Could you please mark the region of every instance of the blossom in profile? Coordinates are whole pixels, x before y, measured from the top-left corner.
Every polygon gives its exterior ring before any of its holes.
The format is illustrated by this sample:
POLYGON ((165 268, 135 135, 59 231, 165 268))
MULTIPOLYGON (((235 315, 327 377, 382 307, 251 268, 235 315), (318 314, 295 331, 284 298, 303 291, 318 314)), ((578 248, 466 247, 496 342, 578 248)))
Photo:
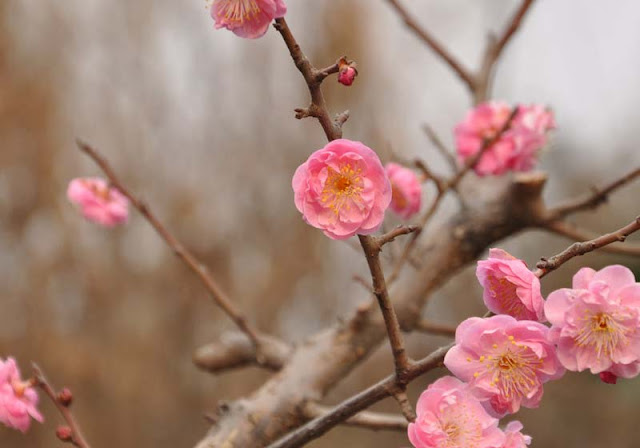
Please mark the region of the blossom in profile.
POLYGON ((522 434, 523 426, 521 422, 517 421, 511 421, 505 427, 504 431, 506 438, 505 442, 502 448, 526 448, 526 446, 530 445, 532 439, 530 436, 522 434))
POLYGON ((505 435, 498 427, 498 420, 488 414, 482 405, 469 390, 466 384, 451 376, 445 376, 432 383, 421 395, 417 403, 416 409, 417 419, 408 425, 408 436, 414 448, 503 448, 505 440, 505 435))
POLYGON ((22 381, 20 377, 20 373, 14 358, 9 358, 5 361, 0 358, 0 422, 9 427, 17 429, 24 433, 28 430, 32 418, 43 423, 43 417, 37 409, 38 397, 33 385, 28 381, 22 381))
POLYGON ((420 210, 421 202, 421 183, 416 174, 411 170, 395 163, 388 163, 385 167, 386 173, 390 181, 392 190, 392 198, 390 206, 391 210, 404 219, 409 219, 420 210))
POLYGON ((590 268, 582 268, 574 275, 572 289, 565 288, 552 292, 545 303, 545 314, 552 325, 550 336, 557 345, 558 356, 563 365, 570 371, 582 371, 588 369, 594 374, 600 374, 601 380, 614 384, 617 377, 632 378, 640 373, 640 283, 636 282, 633 274, 628 268, 618 265, 612 265, 597 271, 590 268))
POLYGON ((376 231, 382 223, 385 211, 391 200, 391 186, 380 161, 375 152, 362 143, 345 139, 338 139, 329 143, 323 148, 313 153, 295 172, 292 182, 295 204, 307 223, 324 231, 325 235, 333 239, 345 239, 357 234, 370 234, 376 231))
POLYGON ((512 256, 504 250, 494 248, 490 250, 488 260, 482 260, 477 263, 476 275, 483 288, 483 300, 488 309, 496 314, 507 314, 519 320, 533 320, 541 322, 545 321, 544 314, 544 301, 541 294, 539 278, 531 272, 523 261, 512 256))
POLYGON ((549 329, 541 323, 524 320, 519 321, 508 315, 498 315, 488 318, 470 318, 462 322, 456 330, 456 345, 450 349, 445 357, 444 364, 455 376, 468 383, 471 390, 485 405, 491 414, 500 417, 508 413, 516 413, 521 406, 531 408, 537 408, 543 395, 543 384, 547 381, 560 378, 565 370, 557 359, 555 347, 548 339, 549 329))
POLYGON ((104 179, 98 178, 76 178, 71 181, 67 190, 67 196, 70 201, 78 205, 86 218, 96 223, 106 227, 112 227, 126 222, 128 218, 128 209, 129 201, 120 191, 110 186, 104 179))
POLYGON ((283 0, 214 0, 211 6, 211 15, 215 22, 215 29, 226 28, 241 37, 254 39, 263 36, 274 19, 283 17, 286 13, 287 9, 283 0))
MULTIPOLYGON (((555 127, 553 113, 539 104, 519 107, 509 126, 491 146, 486 149, 474 167, 475 172, 480 176, 493 175, 500 175, 510 171, 528 171, 533 168, 537 160, 539 151, 547 144, 547 132, 555 127)), ((460 164, 464 164, 481 150, 485 143, 497 137, 500 132, 507 123, 513 112, 513 108, 505 102, 492 101, 483 103, 469 111, 465 119, 455 127, 454 132, 458 159, 460 164)))

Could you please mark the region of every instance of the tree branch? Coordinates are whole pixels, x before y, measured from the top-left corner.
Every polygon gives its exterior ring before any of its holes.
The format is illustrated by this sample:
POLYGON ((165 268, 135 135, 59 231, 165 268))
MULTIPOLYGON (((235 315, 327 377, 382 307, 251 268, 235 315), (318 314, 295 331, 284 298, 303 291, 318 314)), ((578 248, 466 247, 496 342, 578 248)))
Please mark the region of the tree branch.
POLYGON ((443 157, 448 164, 454 172, 458 170, 458 165, 456 160, 454 156, 450 150, 446 146, 439 137, 433 128, 428 124, 424 122, 422 128, 427 136, 434 146, 443 157))
MULTIPOLYGON (((591 231, 584 230, 564 221, 552 221, 544 224, 540 227, 543 229, 578 242, 582 242, 594 239, 598 237, 598 234, 591 231)), ((602 251, 625 255, 636 256, 640 256, 640 245, 627 242, 623 244, 619 243, 615 243, 602 247, 602 251)))
MULTIPOLYGON (((362 411, 342 423, 343 425, 363 428, 376 431, 381 430, 406 431, 408 426, 408 422, 402 415, 398 415, 381 413, 362 411)), ((330 412, 333 408, 318 405, 313 403, 309 403, 305 410, 307 417, 311 419, 321 417, 330 412)))
POLYGON ((420 332, 438 335, 451 337, 455 336, 456 327, 448 325, 435 323, 425 320, 420 320, 416 325, 415 330, 420 332))

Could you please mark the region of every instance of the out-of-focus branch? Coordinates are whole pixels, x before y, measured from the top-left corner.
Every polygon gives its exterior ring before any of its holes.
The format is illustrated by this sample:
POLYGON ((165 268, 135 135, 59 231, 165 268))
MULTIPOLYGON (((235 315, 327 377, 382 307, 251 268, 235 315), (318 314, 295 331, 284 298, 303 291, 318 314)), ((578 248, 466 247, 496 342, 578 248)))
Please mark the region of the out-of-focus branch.
POLYGON ((439 137, 433 128, 428 124, 424 123, 422 127, 425 133, 434 146, 444 158, 454 172, 457 171, 458 167, 455 157, 452 153, 446 146, 439 137))
POLYGON ((629 224, 611 233, 606 234, 588 241, 574 243, 561 253, 550 258, 543 258, 537 264, 536 276, 541 277, 556 269, 569 260, 577 256, 580 256, 616 242, 624 242, 626 237, 640 229, 640 215, 629 224))
POLYGON ((147 205, 122 184, 107 160, 89 145, 77 139, 76 143, 80 150, 89 156, 105 174, 113 187, 117 188, 145 218, 173 251, 201 281, 214 301, 234 322, 249 338, 256 347, 260 348, 260 338, 258 334, 249 324, 245 316, 233 303, 227 295, 209 273, 204 265, 172 235, 151 211, 147 205))
POLYGON ((90 448, 89 444, 84 437, 70 409, 71 402, 64 403, 60 400, 52 385, 49 383, 41 369, 33 362, 32 367, 34 371, 34 377, 36 384, 47 396, 54 404, 68 426, 58 428, 57 435, 62 441, 70 443, 79 448, 90 448))
MULTIPOLYGON (((582 242, 594 239, 598 237, 597 233, 590 231, 581 229, 576 226, 564 221, 553 221, 542 224, 541 228, 578 242, 582 242)), ((627 242, 628 243, 615 243, 602 247, 603 251, 619 254, 634 256, 640 256, 640 245, 627 242)))
POLYGON ((416 21, 398 0, 386 0, 389 4, 403 20, 407 26, 449 66, 467 86, 472 93, 475 88, 475 83, 474 76, 459 62, 450 53, 436 38, 416 21))
POLYGON ((559 205, 549 210, 547 220, 550 221, 555 221, 577 212, 594 208, 607 201, 609 194, 633 181, 640 176, 640 167, 639 167, 607 185, 598 189, 594 189, 592 193, 585 197, 570 201, 564 204, 559 205))
MULTIPOLYGON (((406 418, 401 415, 388 414, 364 411, 358 413, 352 417, 343 422, 342 425, 351 426, 368 429, 376 431, 381 430, 406 431, 408 426, 406 418)), ((305 410, 307 417, 311 419, 321 417, 330 412, 332 408, 311 403, 309 403, 305 410)))
POLYGON ((276 371, 282 367, 291 352, 292 347, 277 339, 267 336, 261 336, 261 342, 260 353, 258 354, 254 345, 243 333, 225 333, 220 340, 203 346, 197 349, 193 356, 193 360, 196 366, 212 373, 219 373, 229 370, 255 365, 271 370, 276 371))
POLYGON ((456 327, 448 325, 436 323, 425 320, 420 320, 416 325, 415 330, 420 332, 443 336, 454 337, 456 331, 456 327))

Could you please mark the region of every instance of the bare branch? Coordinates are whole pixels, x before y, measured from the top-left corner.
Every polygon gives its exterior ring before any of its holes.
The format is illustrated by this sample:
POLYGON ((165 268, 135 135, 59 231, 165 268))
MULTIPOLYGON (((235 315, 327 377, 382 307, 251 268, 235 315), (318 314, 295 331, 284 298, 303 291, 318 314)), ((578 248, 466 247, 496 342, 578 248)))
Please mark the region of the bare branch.
MULTIPOLYGON (((576 241, 581 242, 592 240, 598 237, 598 234, 594 232, 581 229, 576 226, 564 221, 551 221, 553 222, 548 222, 541 226, 541 228, 576 241)), ((625 255, 636 256, 640 256, 640 245, 627 242, 628 243, 615 243, 602 247, 602 251, 625 255)))
POLYGON ((417 226, 409 225, 400 225, 392 230, 380 236, 375 238, 375 243, 381 248, 386 244, 391 242, 395 240, 399 236, 406 235, 416 231, 418 228, 417 226))
POLYGON ((454 172, 458 170, 458 165, 454 156, 450 150, 446 146, 439 137, 433 128, 428 124, 424 123, 422 127, 427 136, 432 143, 439 152, 447 162, 454 172))
MULTIPOLYGON (((381 430, 390 430, 403 432, 407 430, 408 424, 407 420, 402 415, 398 415, 381 413, 363 411, 344 421, 342 425, 358 427, 376 431, 381 430)), ((304 411, 309 419, 320 417, 330 412, 332 408, 309 403, 304 411)))
POLYGON ((207 271, 206 267, 170 233, 151 211, 148 206, 123 185, 106 159, 89 145, 77 139, 76 143, 80 150, 89 156, 105 174, 113 187, 117 188, 145 218, 177 256, 184 262, 187 267, 193 271, 203 284, 216 304, 220 307, 249 338, 258 348, 260 344, 260 339, 257 332, 249 325, 246 318, 207 271))
POLYGON ((448 325, 435 323, 425 320, 420 320, 416 325, 415 330, 418 331, 431 334, 453 337, 455 336, 456 327, 448 325))

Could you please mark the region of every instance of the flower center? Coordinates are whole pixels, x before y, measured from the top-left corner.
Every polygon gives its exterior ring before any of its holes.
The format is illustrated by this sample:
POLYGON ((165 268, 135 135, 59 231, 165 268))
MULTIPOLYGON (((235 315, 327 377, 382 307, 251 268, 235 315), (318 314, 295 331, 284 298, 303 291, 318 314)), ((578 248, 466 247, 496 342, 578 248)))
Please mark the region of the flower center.
POLYGON ((493 370, 493 378, 491 382, 492 385, 497 385, 502 395, 508 400, 510 400, 515 397, 523 397, 528 395, 531 390, 538 382, 536 373, 536 369, 541 365, 540 359, 527 347, 518 345, 511 338, 511 343, 509 347, 498 356, 489 356, 488 359, 493 362, 489 364, 489 368, 493 370))
POLYGON ((527 309, 517 295, 517 286, 509 281, 505 277, 497 278, 494 276, 489 276, 489 289, 494 298, 501 306, 503 312, 512 316, 520 318, 527 316, 527 309))
POLYGON ((346 164, 340 167, 340 172, 328 167, 328 174, 321 196, 321 201, 328 206, 337 214, 344 205, 347 210, 351 208, 351 202, 361 202, 360 194, 363 190, 362 184, 362 179, 360 176, 361 169, 354 169, 350 164, 346 164))
POLYGON ((587 346, 594 349, 599 359, 603 354, 609 357, 619 346, 627 344, 628 340, 628 330, 615 316, 601 312, 593 314, 587 312, 582 319, 583 324, 579 329, 575 339, 578 346, 587 346))
POLYGON ((241 24, 258 16, 261 12, 260 8, 255 0, 220 0, 220 11, 224 16, 225 20, 233 24, 241 24))
POLYGON ((396 206, 397 208, 402 210, 406 208, 408 204, 408 202, 406 198, 395 184, 391 183, 392 189, 392 201, 396 206))

